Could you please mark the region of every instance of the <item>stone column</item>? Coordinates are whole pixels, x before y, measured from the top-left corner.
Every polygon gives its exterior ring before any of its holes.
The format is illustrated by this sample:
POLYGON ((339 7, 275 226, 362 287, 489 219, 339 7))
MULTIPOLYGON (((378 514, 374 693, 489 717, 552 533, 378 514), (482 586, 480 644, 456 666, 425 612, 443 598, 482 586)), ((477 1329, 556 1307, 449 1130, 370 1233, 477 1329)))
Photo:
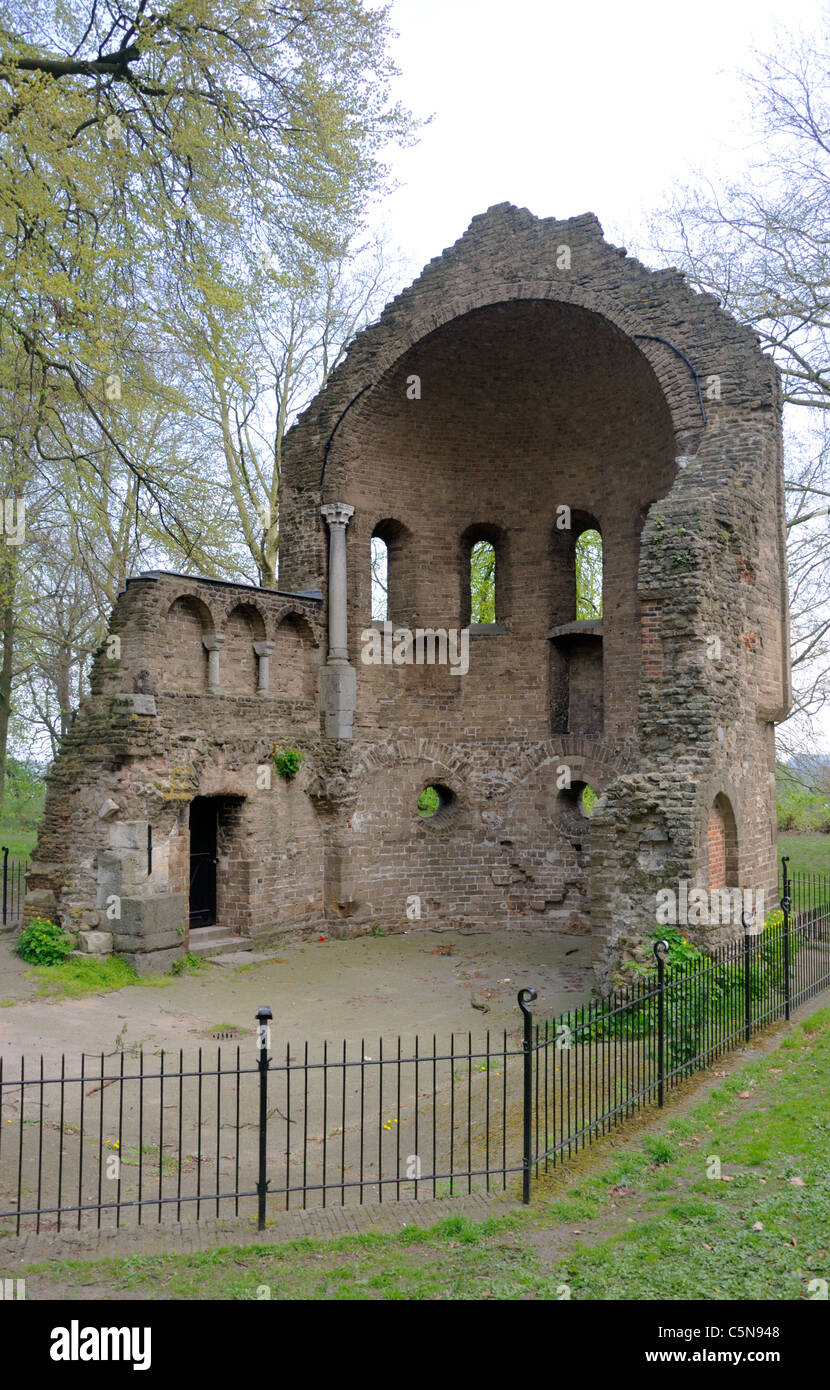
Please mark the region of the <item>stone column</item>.
POLYGON ((321 506, 321 512, 329 527, 328 628, 329 645, 327 663, 323 673, 322 688, 326 735, 333 738, 350 739, 356 702, 356 674, 348 660, 346 529, 355 509, 344 503, 331 503, 321 506))
POLYGON ((225 640, 225 635, 203 636, 203 644, 209 655, 208 680, 208 689, 210 693, 221 694, 221 687, 219 661, 220 652, 225 640))
POLYGON ((275 642, 267 641, 265 642, 254 642, 253 647, 258 659, 258 693, 267 694, 269 690, 270 668, 270 658, 275 648, 275 642))
POLYGON ((353 507, 343 503, 333 503, 321 506, 321 512, 329 525, 329 565, 328 594, 329 660, 348 660, 347 639, 347 584, 345 531, 354 512, 353 507))

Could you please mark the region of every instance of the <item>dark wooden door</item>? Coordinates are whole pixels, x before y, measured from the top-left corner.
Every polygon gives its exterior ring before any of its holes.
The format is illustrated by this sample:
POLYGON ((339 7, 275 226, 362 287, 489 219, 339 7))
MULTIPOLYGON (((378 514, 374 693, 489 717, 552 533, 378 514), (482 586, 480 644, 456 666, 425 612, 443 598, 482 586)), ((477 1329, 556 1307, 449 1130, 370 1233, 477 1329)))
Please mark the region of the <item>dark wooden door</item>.
POLYGON ((190 807, 190 881, 189 924, 191 929, 213 925, 216 920, 217 811, 217 801, 213 798, 199 798, 194 799, 190 807))

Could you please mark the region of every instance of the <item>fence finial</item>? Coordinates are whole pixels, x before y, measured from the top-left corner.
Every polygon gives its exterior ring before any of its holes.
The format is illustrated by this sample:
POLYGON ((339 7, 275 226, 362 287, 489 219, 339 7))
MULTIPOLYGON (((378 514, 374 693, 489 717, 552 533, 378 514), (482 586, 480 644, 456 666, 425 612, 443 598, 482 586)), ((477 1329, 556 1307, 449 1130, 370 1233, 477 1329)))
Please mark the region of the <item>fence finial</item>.
POLYGON ((537 993, 535 989, 528 987, 519 990, 517 996, 519 1006, 525 1016, 530 1018, 530 1012, 526 1005, 537 999, 537 993))

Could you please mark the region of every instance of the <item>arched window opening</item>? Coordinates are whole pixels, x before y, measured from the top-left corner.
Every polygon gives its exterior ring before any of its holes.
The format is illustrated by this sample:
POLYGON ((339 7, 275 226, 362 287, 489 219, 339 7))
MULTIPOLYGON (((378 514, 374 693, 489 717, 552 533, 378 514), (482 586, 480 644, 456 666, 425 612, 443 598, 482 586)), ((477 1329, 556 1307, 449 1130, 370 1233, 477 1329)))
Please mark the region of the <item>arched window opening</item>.
POLYGON ((380 536, 374 535, 371 540, 371 618, 376 621, 386 621, 389 615, 388 592, 388 561, 389 555, 387 542, 380 536))
POLYGON ((460 538, 460 571, 461 627, 470 625, 482 629, 489 627, 496 632, 500 632, 510 609, 509 556, 508 537, 500 527, 487 523, 477 523, 465 529, 460 538))
POLYGON ((581 532, 575 544, 576 620, 597 620, 603 617, 603 547, 601 535, 598 530, 591 528, 581 532))
POLYGON ((470 623, 482 625, 496 623, 496 554, 494 545, 488 540, 478 540, 472 546, 470 554, 470 623))
POLYGON ((411 537, 407 528, 396 519, 388 518, 377 523, 373 530, 370 545, 370 599, 371 617, 373 621, 392 621, 406 623, 413 607, 414 575, 412 571, 411 537))

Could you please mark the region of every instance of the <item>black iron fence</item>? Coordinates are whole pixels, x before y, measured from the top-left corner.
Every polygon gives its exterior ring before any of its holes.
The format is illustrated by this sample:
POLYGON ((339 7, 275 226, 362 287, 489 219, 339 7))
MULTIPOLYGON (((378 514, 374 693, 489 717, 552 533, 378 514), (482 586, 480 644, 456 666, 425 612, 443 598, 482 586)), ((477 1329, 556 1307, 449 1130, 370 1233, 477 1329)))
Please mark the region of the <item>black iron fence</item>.
POLYGON ((544 1171, 648 1104, 663 1105, 666 1092, 773 1021, 791 1016, 791 1011, 830 985, 830 880, 815 874, 788 877, 786 859, 780 885, 780 907, 758 933, 744 920, 743 936, 702 959, 666 964, 667 943, 658 941, 654 947, 655 966, 625 989, 581 1007, 552 1022, 534 1023, 525 1006, 525 1052, 532 1058, 530 1120, 532 1127, 523 1191, 527 1200, 531 1173, 544 1171))
POLYGON ((0 849, 2 856, 2 926, 17 924, 22 920, 25 891, 25 878, 29 859, 11 854, 9 847, 3 845, 0 849))
POLYGON ((83 1057, 78 1066, 0 1066, 0 1232, 52 1229, 255 1214, 261 1230, 269 1216, 283 1210, 502 1190, 515 1184, 529 1201, 532 1180, 648 1104, 658 1105, 684 1079, 830 984, 830 885, 812 876, 809 885, 784 877, 780 909, 758 935, 751 932, 702 960, 666 963, 666 946, 656 943, 655 962, 623 990, 545 1022, 530 1014, 534 991, 520 990, 518 1028, 438 1046, 438 1038, 294 1046, 273 1037, 270 1009, 258 1011, 255 1037, 230 1048, 219 1045, 187 1062, 183 1052, 83 1057))

